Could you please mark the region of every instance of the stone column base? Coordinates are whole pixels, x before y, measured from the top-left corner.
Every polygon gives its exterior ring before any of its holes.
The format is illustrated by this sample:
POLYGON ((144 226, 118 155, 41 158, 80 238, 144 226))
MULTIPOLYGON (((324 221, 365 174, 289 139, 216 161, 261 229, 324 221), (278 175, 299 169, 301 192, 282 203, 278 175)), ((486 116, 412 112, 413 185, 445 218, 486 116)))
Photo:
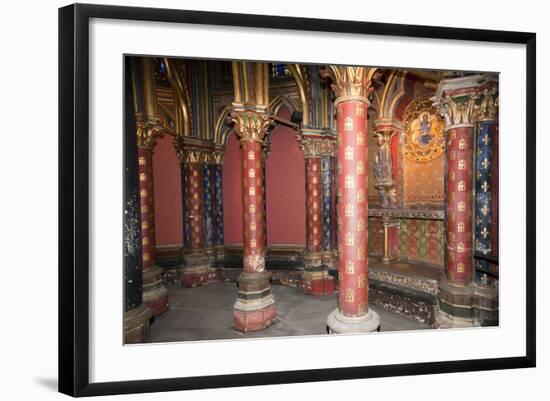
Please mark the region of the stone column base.
POLYGON ((205 255, 204 257, 205 263, 208 267, 212 267, 215 264, 216 258, 215 248, 214 247, 210 247, 205 249, 205 255))
POLYGON ((168 289, 163 283, 162 273, 163 275, 163 269, 158 266, 154 266, 143 271, 143 303, 152 311, 154 316, 159 316, 168 309, 168 289))
POLYGON ((337 270, 337 254, 333 251, 328 250, 330 251, 323 251, 322 256, 322 264, 328 268, 328 270, 337 270))
POLYGON ((260 331, 268 327, 273 324, 276 316, 275 303, 270 284, 271 273, 264 271, 255 273, 242 272, 237 280, 239 289, 237 299, 234 306, 233 315, 234 326, 236 330, 244 332, 260 331))
POLYGON ((466 286, 460 286, 449 282, 445 276, 439 281, 439 304, 436 309, 435 328, 455 328, 479 326, 479 322, 475 320, 476 310, 476 289, 474 284, 466 286))
POLYGON ((184 258, 186 265, 178 271, 180 284, 184 287, 194 287, 203 286, 218 281, 216 271, 215 269, 211 268, 207 261, 207 259, 203 253, 186 254, 184 258))
POLYGON ((476 284, 474 291, 474 320, 476 325, 483 326, 498 326, 499 322, 499 293, 497 287, 492 287, 476 284))
POLYGON ((176 266, 166 267, 164 268, 163 279, 163 283, 166 284, 177 284, 179 281, 179 271, 184 266, 182 265, 178 265, 176 266))
POLYGON ((302 292, 307 295, 312 295, 316 296, 333 294, 335 292, 336 284, 334 277, 333 277, 328 274, 328 270, 322 270, 320 271, 305 271, 302 273, 301 288, 302 292))
POLYGON ((344 315, 337 309, 330 313, 327 319, 327 326, 329 334, 341 334, 364 333, 379 331, 380 325, 380 317, 376 312, 369 308, 368 312, 364 315, 357 317, 349 317, 344 315))
POLYGON ((215 261, 218 262, 223 262, 225 258, 225 247, 222 245, 218 245, 214 248, 215 252, 215 261))
POLYGON ((150 320, 153 315, 152 311, 143 304, 142 303, 139 307, 125 312, 124 315, 124 344, 135 344, 149 342, 150 340, 150 320))

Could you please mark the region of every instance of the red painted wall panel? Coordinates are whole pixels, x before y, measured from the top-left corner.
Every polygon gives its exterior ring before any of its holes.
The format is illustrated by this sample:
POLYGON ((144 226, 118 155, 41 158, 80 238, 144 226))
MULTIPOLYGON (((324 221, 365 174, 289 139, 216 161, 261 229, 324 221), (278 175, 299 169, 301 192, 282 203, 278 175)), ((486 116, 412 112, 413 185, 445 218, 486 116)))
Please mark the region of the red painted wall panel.
POLYGON ((240 144, 236 135, 232 132, 229 136, 223 162, 222 172, 223 198, 224 240, 226 244, 242 243, 242 182, 241 153, 240 144))
POLYGON ((153 150, 153 162, 155 217, 156 245, 180 244, 183 242, 183 220, 180 164, 173 146, 171 136, 166 135, 158 139, 157 143, 153 150))
MULTIPOLYGON (((270 134, 271 152, 266 162, 266 196, 267 244, 289 244, 306 245, 306 228, 305 161, 302 153, 295 138, 295 131, 288 127, 279 124, 270 134)), ((290 119, 290 112, 283 108, 279 114, 281 118, 290 119)))

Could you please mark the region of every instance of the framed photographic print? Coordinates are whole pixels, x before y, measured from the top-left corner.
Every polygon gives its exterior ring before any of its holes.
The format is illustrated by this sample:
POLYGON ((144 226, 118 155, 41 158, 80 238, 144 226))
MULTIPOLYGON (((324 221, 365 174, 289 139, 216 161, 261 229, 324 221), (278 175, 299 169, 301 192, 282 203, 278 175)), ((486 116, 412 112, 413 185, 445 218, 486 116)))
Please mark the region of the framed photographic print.
POLYGON ((74 396, 177 390, 528 367, 535 367, 535 34, 528 33, 175 10, 77 4, 59 9, 60 156, 59 287, 59 391, 74 396))

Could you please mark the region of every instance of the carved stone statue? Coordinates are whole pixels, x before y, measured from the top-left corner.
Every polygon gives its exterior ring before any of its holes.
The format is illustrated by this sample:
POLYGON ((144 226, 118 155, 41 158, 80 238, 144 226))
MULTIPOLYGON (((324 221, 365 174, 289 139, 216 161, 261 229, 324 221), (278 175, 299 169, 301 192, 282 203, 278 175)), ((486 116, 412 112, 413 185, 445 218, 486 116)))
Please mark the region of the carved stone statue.
POLYGON ((380 131, 373 135, 377 141, 378 149, 375 158, 373 170, 375 182, 375 187, 379 192, 380 197, 383 208, 390 208, 394 203, 395 193, 392 175, 393 169, 389 140, 397 131, 380 131))

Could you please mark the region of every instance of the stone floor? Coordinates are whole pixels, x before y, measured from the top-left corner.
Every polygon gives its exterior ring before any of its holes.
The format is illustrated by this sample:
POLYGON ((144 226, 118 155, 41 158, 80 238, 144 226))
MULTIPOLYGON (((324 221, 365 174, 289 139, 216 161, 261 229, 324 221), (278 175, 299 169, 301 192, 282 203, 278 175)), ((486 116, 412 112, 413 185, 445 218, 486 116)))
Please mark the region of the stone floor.
MULTIPOLYGON (((326 318, 330 312, 336 308, 337 302, 336 295, 314 297, 301 294, 299 288, 277 285, 272 287, 276 302, 277 317, 275 323, 264 331, 245 334, 232 329, 232 308, 236 297, 237 289, 235 283, 215 283, 204 287, 185 288, 175 285, 169 285, 169 310, 155 320, 151 328, 151 336, 152 342, 225 339, 326 334, 326 318)), ((381 316, 381 331, 410 330, 431 329, 429 325, 423 324, 379 308, 373 308, 381 316)))

